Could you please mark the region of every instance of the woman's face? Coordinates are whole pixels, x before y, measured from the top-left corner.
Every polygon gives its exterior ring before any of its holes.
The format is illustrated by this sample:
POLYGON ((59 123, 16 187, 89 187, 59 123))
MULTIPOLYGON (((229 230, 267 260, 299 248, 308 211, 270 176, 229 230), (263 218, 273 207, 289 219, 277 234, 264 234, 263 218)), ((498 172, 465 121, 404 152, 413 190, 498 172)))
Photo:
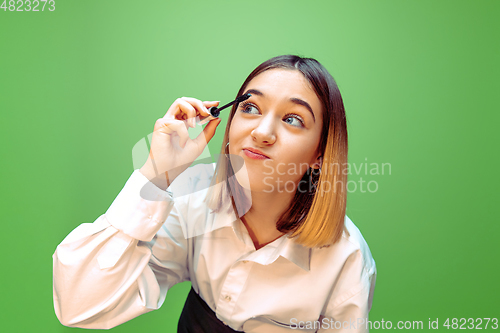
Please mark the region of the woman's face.
POLYGON ((243 158, 245 167, 238 171, 236 175, 238 180, 243 187, 259 192, 284 192, 295 193, 297 188, 301 191, 308 191, 308 184, 298 184, 302 177, 308 168, 319 162, 318 158, 321 153, 317 151, 321 134, 322 125, 322 107, 320 101, 306 79, 299 71, 283 69, 270 69, 258 75, 250 81, 244 93, 251 93, 251 97, 247 101, 240 103, 233 117, 229 134, 229 153, 243 158), (249 150, 258 150, 268 157, 254 154, 249 150), (241 172, 246 175, 243 178, 241 172))

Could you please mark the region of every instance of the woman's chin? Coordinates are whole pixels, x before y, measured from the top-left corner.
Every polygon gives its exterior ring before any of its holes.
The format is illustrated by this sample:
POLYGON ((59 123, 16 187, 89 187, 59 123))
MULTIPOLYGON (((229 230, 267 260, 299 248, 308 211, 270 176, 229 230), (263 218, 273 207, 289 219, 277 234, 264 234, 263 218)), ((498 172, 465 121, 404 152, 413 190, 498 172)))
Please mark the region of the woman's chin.
POLYGON ((274 188, 276 188, 273 183, 272 179, 268 179, 264 177, 263 178, 261 173, 255 173, 251 171, 248 172, 247 168, 243 168, 235 174, 236 178, 238 182, 241 187, 254 193, 258 192, 267 193, 272 193, 274 188))

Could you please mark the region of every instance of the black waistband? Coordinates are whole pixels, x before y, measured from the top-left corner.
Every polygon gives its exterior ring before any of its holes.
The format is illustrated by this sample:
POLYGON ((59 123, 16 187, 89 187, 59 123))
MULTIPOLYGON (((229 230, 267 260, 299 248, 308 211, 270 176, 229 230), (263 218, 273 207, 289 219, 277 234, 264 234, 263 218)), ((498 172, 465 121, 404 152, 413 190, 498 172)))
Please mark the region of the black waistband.
POLYGON ((217 318, 215 313, 195 291, 192 287, 187 298, 178 323, 178 333, 211 333, 218 332, 225 333, 238 332, 227 326, 217 318))

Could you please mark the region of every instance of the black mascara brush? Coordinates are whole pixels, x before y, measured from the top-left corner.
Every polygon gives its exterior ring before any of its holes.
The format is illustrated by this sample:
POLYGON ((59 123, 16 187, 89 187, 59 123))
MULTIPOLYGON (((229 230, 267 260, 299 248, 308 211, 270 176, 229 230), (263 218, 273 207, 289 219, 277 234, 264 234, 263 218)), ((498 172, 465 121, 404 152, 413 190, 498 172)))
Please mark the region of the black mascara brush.
POLYGON ((244 101, 251 97, 251 93, 247 93, 237 98, 233 101, 219 108, 215 107, 212 107, 208 109, 210 115, 206 117, 202 118, 198 121, 198 125, 203 125, 210 121, 211 120, 219 117, 221 111, 226 108, 233 105, 244 101))

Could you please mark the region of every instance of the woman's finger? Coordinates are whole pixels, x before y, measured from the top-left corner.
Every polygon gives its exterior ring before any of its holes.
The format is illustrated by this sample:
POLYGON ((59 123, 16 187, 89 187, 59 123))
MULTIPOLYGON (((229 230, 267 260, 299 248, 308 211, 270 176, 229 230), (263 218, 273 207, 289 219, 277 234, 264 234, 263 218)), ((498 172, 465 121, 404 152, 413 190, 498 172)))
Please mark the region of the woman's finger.
POLYGON ((202 102, 204 106, 208 108, 214 106, 218 106, 220 102, 221 101, 204 101, 202 102))
POLYGON ((185 117, 182 118, 188 121, 187 122, 190 126, 194 128, 196 124, 195 120, 197 112, 196 107, 187 101, 183 99, 180 99, 178 105, 185 117))
POLYGON ((182 99, 186 101, 192 105, 194 107, 195 107, 198 113, 203 116, 208 116, 209 114, 207 107, 203 104, 203 102, 197 99, 189 97, 182 97, 182 99))
POLYGON ((177 119, 178 120, 187 119, 193 117, 195 117, 196 113, 195 109, 191 104, 184 100, 180 98, 177 98, 168 110, 164 117, 165 118, 177 119))
POLYGON ((184 123, 184 122, 181 121, 174 124, 174 128, 179 136, 179 144, 181 148, 184 148, 188 140, 190 140, 190 138, 186 127, 184 123))
POLYGON ((160 131, 166 134, 171 134, 176 133, 179 137, 179 144, 183 149, 186 143, 190 138, 186 127, 184 121, 180 120, 173 119, 167 118, 161 118, 156 121, 155 127, 155 131, 160 131))
POLYGON ((180 97, 173 102, 167 111, 164 116, 164 118, 167 117, 175 118, 176 115, 179 111, 179 103, 180 97))
MULTIPOLYGON (((208 108, 219 105, 219 101, 206 101, 202 102, 194 98, 187 97, 183 97, 175 100, 167 111, 164 117, 169 118, 181 120, 187 120, 190 118, 196 118, 197 113, 204 117, 209 115, 208 108)), ((196 120, 191 120, 187 123, 188 125, 195 128, 196 120)))
POLYGON ((221 121, 220 117, 209 121, 207 125, 206 125, 201 133, 193 140, 200 148, 200 149, 204 149, 204 148, 213 137, 216 131, 217 126, 218 126, 221 121))

